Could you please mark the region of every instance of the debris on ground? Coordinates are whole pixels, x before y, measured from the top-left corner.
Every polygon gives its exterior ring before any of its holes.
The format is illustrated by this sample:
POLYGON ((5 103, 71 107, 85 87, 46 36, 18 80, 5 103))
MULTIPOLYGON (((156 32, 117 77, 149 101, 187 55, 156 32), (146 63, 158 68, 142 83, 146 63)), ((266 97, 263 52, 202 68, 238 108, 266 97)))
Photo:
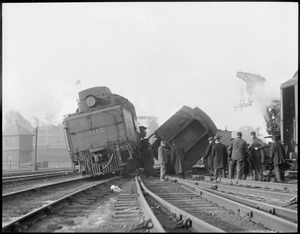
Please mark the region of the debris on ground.
POLYGON ((120 186, 112 185, 111 188, 112 191, 116 192, 120 192, 122 190, 118 187, 120 186))

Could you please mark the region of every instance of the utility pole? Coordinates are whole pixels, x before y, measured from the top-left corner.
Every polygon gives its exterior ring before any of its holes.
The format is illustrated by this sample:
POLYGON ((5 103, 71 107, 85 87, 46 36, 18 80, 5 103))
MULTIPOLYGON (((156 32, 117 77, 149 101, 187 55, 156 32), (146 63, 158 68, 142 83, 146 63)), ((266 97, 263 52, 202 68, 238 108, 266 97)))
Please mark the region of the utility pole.
POLYGON ((39 122, 37 118, 35 118, 37 122, 37 125, 35 129, 35 153, 33 163, 33 171, 36 171, 38 169, 37 166, 37 149, 38 133, 38 122, 39 122))

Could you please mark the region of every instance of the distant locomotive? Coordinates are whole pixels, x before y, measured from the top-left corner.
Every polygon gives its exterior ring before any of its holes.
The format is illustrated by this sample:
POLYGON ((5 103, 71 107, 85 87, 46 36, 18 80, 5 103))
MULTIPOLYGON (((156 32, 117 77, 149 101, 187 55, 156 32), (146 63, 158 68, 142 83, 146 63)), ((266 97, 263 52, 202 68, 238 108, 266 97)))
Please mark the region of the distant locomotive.
POLYGON ((72 164, 75 169, 77 166, 82 174, 94 176, 114 172, 135 169, 135 160, 139 155, 143 128, 138 125, 137 118, 134 105, 122 96, 116 94, 112 94, 109 88, 102 86, 87 89, 79 92, 78 108, 76 113, 66 115, 63 121, 67 147, 71 158, 72 164))

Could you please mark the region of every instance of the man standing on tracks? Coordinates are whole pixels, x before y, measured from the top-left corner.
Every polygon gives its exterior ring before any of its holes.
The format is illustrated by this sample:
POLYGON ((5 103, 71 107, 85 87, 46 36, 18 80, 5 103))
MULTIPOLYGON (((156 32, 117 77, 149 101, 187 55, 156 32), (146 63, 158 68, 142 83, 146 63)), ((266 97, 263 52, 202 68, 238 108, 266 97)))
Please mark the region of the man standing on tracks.
POLYGON ((185 179, 185 167, 184 163, 185 157, 185 152, 184 148, 180 145, 174 140, 173 139, 172 144, 173 146, 171 150, 171 160, 172 164, 174 167, 176 175, 177 175, 181 174, 183 179, 185 179))
POLYGON ((205 169, 206 167, 212 176, 214 173, 213 168, 213 164, 212 149, 214 145, 214 139, 213 137, 209 137, 208 140, 209 143, 207 147, 204 155, 202 159, 203 159, 203 163, 205 167, 205 169))
POLYGON ((158 149, 158 160, 161 165, 160 172, 160 181, 165 181, 167 180, 166 173, 167 156, 166 143, 165 141, 161 141, 161 143, 158 149))
POLYGON ((237 132, 237 138, 231 141, 230 145, 228 149, 228 155, 230 159, 229 166, 229 178, 232 179, 234 178, 234 166, 236 166, 237 175, 237 179, 241 180, 243 171, 242 170, 244 161, 246 158, 247 149, 247 145, 246 141, 242 139, 242 134, 241 132, 237 132))
POLYGON ((142 140, 143 146, 141 151, 143 156, 143 161, 144 171, 146 175, 147 179, 151 174, 152 176, 153 170, 154 161, 153 156, 153 151, 151 150, 151 146, 147 140, 143 141, 142 140))
POLYGON ((284 170, 281 165, 283 165, 285 162, 285 155, 284 148, 280 142, 279 141, 279 135, 273 135, 272 138, 273 143, 271 144, 270 149, 270 159, 272 159, 274 163, 274 171, 277 182, 281 182, 284 181, 284 170))
POLYGON ((226 176, 225 173, 225 169, 227 162, 228 153, 227 152, 226 146, 220 142, 220 137, 216 135, 214 139, 215 143, 212 149, 213 166, 214 170, 214 180, 218 181, 217 180, 219 172, 220 170, 222 173, 223 178, 227 177, 226 176))
POLYGON ((259 181, 263 181, 264 161, 264 154, 263 150, 265 146, 264 145, 261 139, 257 138, 255 132, 252 132, 250 133, 252 140, 249 147, 250 155, 250 161, 254 171, 254 176, 256 181, 261 180, 259 181))

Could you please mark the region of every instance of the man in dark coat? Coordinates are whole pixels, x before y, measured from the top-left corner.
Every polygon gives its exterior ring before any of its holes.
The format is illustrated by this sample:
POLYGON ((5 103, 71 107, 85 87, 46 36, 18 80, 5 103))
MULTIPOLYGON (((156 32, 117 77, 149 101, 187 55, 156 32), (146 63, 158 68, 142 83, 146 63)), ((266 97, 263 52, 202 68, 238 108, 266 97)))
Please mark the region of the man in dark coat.
POLYGON ((185 156, 185 152, 184 148, 180 145, 174 140, 172 142, 171 157, 171 161, 174 167, 176 175, 177 175, 181 174, 183 179, 185 179, 185 168, 184 164, 185 156))
POLYGON ((278 182, 284 181, 284 170, 279 165, 285 163, 285 155, 284 148, 280 142, 279 141, 279 136, 276 135, 272 136, 272 137, 273 142, 270 147, 270 159, 272 159, 274 163, 274 170, 275 176, 278 182))
POLYGON ((245 140, 242 139, 242 134, 241 132, 237 132, 237 138, 231 141, 230 145, 228 149, 228 155, 230 159, 229 168, 229 178, 233 179, 234 177, 234 171, 233 169, 236 164, 237 170, 237 179, 241 180, 243 171, 242 172, 244 160, 246 159, 247 148, 247 144, 245 140))
POLYGON ((145 171, 147 179, 151 174, 152 176, 153 170, 154 161, 153 157, 153 153, 151 149, 151 145, 148 143, 146 147, 144 148, 142 152, 143 156, 144 171, 145 171))
POLYGON ((215 136, 214 140, 215 142, 214 146, 212 148, 213 165, 214 171, 214 180, 217 180, 219 172, 220 170, 222 173, 223 178, 225 178, 225 168, 227 163, 227 159, 228 155, 226 147, 224 144, 220 143, 220 138, 219 136, 215 136))
POLYGON ((161 141, 161 144, 158 149, 158 160, 161 165, 160 172, 160 181, 165 181, 167 180, 166 176, 166 172, 167 156, 166 143, 165 141, 161 141))
POLYGON ((250 134, 252 139, 251 143, 249 147, 250 159, 251 165, 254 171, 255 180, 258 181, 258 180, 263 181, 263 171, 265 170, 264 165, 264 154, 263 150, 265 146, 264 145, 261 139, 257 138, 255 132, 251 132, 250 134))
POLYGON ((214 143, 214 139, 213 137, 209 137, 208 140, 209 143, 207 147, 203 157, 203 162, 205 167, 205 169, 206 167, 212 176, 214 172, 213 169, 213 163, 212 150, 214 143))

